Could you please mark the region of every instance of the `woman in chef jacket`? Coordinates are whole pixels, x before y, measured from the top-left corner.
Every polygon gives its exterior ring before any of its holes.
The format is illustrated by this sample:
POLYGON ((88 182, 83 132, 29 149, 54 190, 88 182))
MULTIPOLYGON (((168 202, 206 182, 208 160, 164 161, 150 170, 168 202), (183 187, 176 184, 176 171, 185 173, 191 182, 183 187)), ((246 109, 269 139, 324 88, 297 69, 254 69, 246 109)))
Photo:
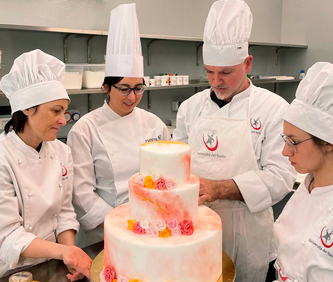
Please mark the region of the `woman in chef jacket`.
POLYGON ((91 260, 80 248, 74 246, 74 237, 79 227, 74 209, 72 205, 73 177, 73 166, 70 148, 56 139, 58 129, 66 123, 64 116, 70 99, 62 83, 64 75, 65 65, 57 59, 38 50, 23 54, 16 59, 9 74, 5 75, 0 82, 0 88, 9 99, 12 110, 12 119, 5 125, 5 131, 0 136, 0 277, 6 276, 19 268, 35 265, 50 259, 60 259, 66 264, 71 274, 67 275, 70 280, 74 281, 89 275, 91 260))
POLYGON ((306 76, 301 82, 296 93, 296 98, 291 104, 284 117, 283 139, 286 143, 282 153, 286 156, 299 173, 309 173, 300 185, 285 207, 281 214, 274 224, 274 230, 277 246, 277 259, 275 265, 278 275, 278 281, 309 282, 324 282, 333 281, 333 157, 333 65, 329 63, 316 63, 309 70, 306 76))
POLYGON ((85 115, 73 126, 68 136, 68 144, 72 150, 74 165, 74 189, 73 202, 81 227, 76 243, 82 247, 103 240, 104 236, 103 223, 106 216, 112 209, 128 201, 128 181, 131 175, 139 171, 139 149, 141 144, 148 141, 169 140, 170 135, 164 123, 156 116, 146 111, 136 107, 142 98, 145 88, 143 66, 143 58, 141 54, 141 46, 135 4, 125 4, 119 6, 111 12, 110 26, 107 47, 104 87, 107 97, 103 106, 85 115))

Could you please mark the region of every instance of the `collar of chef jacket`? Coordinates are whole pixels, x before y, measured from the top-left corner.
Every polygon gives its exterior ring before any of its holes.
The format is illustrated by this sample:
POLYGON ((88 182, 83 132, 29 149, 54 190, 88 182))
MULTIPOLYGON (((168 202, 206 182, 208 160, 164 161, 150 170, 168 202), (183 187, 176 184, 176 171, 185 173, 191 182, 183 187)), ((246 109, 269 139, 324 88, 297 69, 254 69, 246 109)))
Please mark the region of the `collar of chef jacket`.
POLYGON ((45 158, 47 155, 46 145, 44 141, 42 142, 42 146, 39 152, 30 146, 24 143, 24 141, 13 131, 12 131, 8 133, 8 137, 12 140, 15 146, 24 154, 32 158, 36 159, 45 158))

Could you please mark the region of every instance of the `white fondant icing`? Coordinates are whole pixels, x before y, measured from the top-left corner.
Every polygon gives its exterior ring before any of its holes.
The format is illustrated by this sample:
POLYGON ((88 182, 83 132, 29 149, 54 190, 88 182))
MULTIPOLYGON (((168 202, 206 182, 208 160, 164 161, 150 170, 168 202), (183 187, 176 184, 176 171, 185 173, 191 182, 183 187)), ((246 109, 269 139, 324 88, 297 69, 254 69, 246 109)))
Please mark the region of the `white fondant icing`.
POLYGON ((222 225, 220 217, 212 210, 204 206, 199 206, 198 222, 192 235, 171 236, 167 238, 155 237, 150 237, 145 234, 141 235, 137 234, 127 229, 127 220, 130 219, 128 203, 115 208, 107 217, 104 224, 105 228, 105 247, 108 248, 109 257, 105 258, 114 268, 117 275, 127 276, 130 279, 138 279, 144 282, 161 282, 165 281, 180 282, 216 282, 219 278, 222 272, 222 225))
POLYGON ((188 181, 190 177, 190 146, 184 143, 176 142, 168 142, 163 141, 159 142, 152 142, 141 145, 140 150, 140 175, 144 177, 148 176, 161 177, 166 180, 171 179, 177 184, 181 184, 188 181))
MULTIPOLYGON (((217 282, 222 272, 222 223, 220 217, 212 210, 204 206, 198 207, 198 202, 200 181, 198 177, 190 174, 190 147, 186 144, 178 142, 160 141, 141 145, 140 152, 140 172, 132 176, 129 181, 129 203, 119 206, 110 212, 104 221, 105 239, 105 250, 104 265, 112 267, 116 273, 116 277, 125 277, 129 279, 137 279, 143 282, 163 282, 167 281, 178 282, 217 282), (156 183, 157 189, 144 187, 144 181, 147 176, 156 183), (127 220, 135 220, 134 231, 128 229, 127 220), (161 236, 171 235, 166 238, 158 237, 161 236)), ((154 187, 151 182, 147 180, 147 186, 154 187)))

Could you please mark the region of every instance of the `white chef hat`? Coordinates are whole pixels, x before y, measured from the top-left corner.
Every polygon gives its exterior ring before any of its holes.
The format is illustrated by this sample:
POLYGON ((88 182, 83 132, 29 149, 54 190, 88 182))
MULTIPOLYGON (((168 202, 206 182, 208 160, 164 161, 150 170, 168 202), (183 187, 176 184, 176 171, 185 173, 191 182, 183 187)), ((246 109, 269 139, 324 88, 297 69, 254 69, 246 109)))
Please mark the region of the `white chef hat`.
POLYGON ((314 136, 332 144, 333 144, 333 64, 325 62, 318 62, 311 67, 299 85, 296 92, 296 97, 291 104, 285 114, 284 119, 288 122, 314 136))
POLYGON ((111 15, 109 31, 107 43, 107 48, 105 72, 105 76, 132 77, 143 77, 143 59, 141 47, 139 28, 136 12, 136 3, 130 4, 123 4, 111 11, 111 15))
POLYGON ((248 51, 248 43, 251 32, 253 19, 251 10, 244 0, 221 0, 213 3, 206 20, 204 31, 203 60, 205 65, 226 67, 224 66, 233 66, 242 63, 249 56, 248 51))
POLYGON ((39 105, 48 102, 60 99, 66 99, 70 100, 67 92, 62 82, 64 78, 65 64, 56 58, 37 49, 30 52, 24 53, 15 59, 12 67, 9 73, 2 78, 0 82, 0 88, 9 100, 13 114, 17 111, 22 111, 31 107, 39 105))

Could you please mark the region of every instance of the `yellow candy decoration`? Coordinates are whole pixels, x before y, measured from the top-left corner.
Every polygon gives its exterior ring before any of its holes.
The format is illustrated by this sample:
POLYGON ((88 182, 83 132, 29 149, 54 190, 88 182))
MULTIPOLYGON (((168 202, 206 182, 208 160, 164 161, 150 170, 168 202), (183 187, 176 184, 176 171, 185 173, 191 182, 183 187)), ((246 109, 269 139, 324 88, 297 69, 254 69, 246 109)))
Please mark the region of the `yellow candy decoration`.
POLYGON ((134 230, 134 226, 137 221, 135 220, 129 220, 127 221, 128 225, 128 230, 134 231, 132 230, 134 230))
POLYGON ((156 182, 154 181, 153 180, 152 176, 146 176, 144 180, 144 186, 148 188, 152 188, 152 189, 156 188, 156 182))
POLYGON ((159 231, 159 237, 164 238, 166 238, 170 236, 171 235, 171 231, 167 226, 163 231, 159 231))

